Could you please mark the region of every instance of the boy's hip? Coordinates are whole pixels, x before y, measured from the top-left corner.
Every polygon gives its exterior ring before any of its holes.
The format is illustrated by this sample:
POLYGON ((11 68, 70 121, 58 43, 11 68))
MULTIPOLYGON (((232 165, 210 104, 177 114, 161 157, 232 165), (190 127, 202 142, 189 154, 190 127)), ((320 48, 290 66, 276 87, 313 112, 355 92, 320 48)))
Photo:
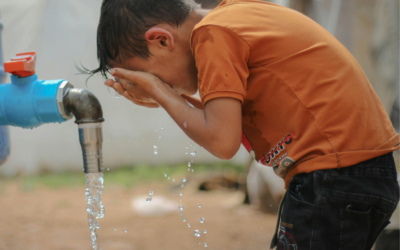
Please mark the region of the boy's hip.
POLYGON ((305 173, 299 174, 292 178, 283 202, 283 207, 281 216, 280 231, 278 243, 278 249, 295 249, 299 250, 308 249, 347 249, 360 250, 369 249, 382 229, 388 224, 389 220, 399 201, 399 188, 395 166, 392 154, 390 153, 355 165, 339 169, 318 170, 311 173, 305 173))
MULTIPOLYGON (((349 200, 357 200, 361 201, 365 200, 369 202, 378 202, 391 204, 395 207, 399 200, 399 185, 397 179, 397 173, 392 152, 384 155, 347 167, 332 169, 319 170, 309 173, 305 173, 299 174, 292 178, 288 190, 299 189, 304 189, 303 193, 313 194, 313 196, 320 195, 326 196, 332 199, 349 200)), ((314 203, 313 199, 308 201, 314 203)))

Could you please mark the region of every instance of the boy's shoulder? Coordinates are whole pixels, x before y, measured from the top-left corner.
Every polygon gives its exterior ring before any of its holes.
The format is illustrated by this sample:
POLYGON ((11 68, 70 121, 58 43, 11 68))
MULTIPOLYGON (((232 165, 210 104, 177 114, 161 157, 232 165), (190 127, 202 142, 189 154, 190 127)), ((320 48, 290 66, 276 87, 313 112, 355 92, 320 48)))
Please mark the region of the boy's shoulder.
POLYGON ((257 28, 262 23, 267 24, 272 20, 275 15, 286 16, 296 14, 296 12, 282 6, 269 2, 258 0, 224 0, 216 8, 211 11, 194 27, 193 32, 205 26, 219 26, 230 30, 238 34, 248 30, 252 27, 257 28))
POLYGON ((256 0, 224 0, 216 8, 211 11, 195 26, 194 30, 207 25, 214 25, 223 27, 228 28, 234 27, 235 24, 242 23, 242 20, 247 20, 253 18, 251 15, 253 9, 260 9, 274 7, 282 7, 272 3, 256 0))

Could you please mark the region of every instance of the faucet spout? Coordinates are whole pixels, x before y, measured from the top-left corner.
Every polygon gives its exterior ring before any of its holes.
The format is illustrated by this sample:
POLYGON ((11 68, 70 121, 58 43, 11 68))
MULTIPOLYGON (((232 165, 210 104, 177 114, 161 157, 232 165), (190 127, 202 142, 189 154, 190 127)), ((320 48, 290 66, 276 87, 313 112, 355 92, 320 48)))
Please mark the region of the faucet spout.
POLYGON ((82 89, 70 88, 72 89, 67 90, 62 102, 66 113, 71 113, 75 116, 79 131, 79 140, 81 145, 84 164, 84 173, 98 173, 103 172, 104 166, 103 167, 102 144, 103 140, 102 133, 102 123, 104 120, 101 105, 97 98, 89 91, 82 89))
POLYGON ((104 121, 102 109, 100 103, 96 97, 88 90, 71 88, 66 94, 63 99, 64 106, 67 112, 73 113, 76 119, 76 124, 89 123, 98 123, 104 121))

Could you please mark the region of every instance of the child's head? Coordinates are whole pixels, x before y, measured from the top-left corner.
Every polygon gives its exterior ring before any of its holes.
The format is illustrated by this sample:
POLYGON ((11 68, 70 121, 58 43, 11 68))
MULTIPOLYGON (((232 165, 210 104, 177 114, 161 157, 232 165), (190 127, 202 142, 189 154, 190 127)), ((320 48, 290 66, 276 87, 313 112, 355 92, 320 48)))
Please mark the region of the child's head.
POLYGON ((97 54, 100 67, 90 72, 94 74, 100 72, 104 77, 112 67, 118 67, 136 71, 142 71, 154 74, 172 86, 179 92, 193 94, 197 89, 197 71, 194 59, 190 49, 190 35, 195 24, 201 20, 200 16, 194 11, 198 8, 194 0, 103 0, 100 19, 97 32, 97 54))

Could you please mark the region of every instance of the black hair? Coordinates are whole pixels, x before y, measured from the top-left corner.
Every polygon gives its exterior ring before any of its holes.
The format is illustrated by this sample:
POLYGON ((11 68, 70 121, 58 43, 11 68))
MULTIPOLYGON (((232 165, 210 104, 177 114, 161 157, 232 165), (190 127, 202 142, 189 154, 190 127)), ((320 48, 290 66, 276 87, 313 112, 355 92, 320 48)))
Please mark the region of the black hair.
POLYGON ((134 57, 139 57, 145 59, 150 58, 150 53, 147 46, 147 42, 144 36, 146 31, 157 24, 164 23, 180 27, 196 6, 194 0, 104 0, 102 4, 100 19, 97 31, 97 56, 99 63, 99 67, 93 70, 89 70, 83 66, 77 67, 78 71, 83 74, 90 74, 89 78, 95 74, 100 73, 107 79, 107 74, 110 70, 109 63, 111 61, 119 62, 123 59, 134 57))

